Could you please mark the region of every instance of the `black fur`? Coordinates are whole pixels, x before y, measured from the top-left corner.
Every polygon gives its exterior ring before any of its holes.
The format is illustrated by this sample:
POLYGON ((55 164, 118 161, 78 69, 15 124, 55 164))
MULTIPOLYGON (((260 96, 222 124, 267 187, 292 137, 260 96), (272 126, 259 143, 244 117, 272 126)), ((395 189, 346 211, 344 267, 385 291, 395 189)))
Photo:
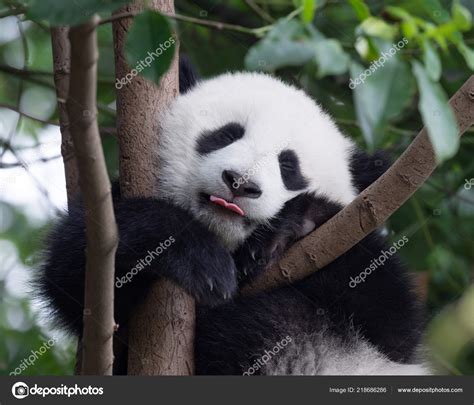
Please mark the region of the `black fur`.
MULTIPOLYGON (((272 345, 286 336, 309 336, 327 330, 342 341, 348 341, 357 331, 394 361, 407 362, 412 359, 422 328, 422 318, 408 280, 397 258, 393 256, 356 288, 349 288, 350 277, 356 277, 388 245, 376 231, 325 268, 298 283, 248 298, 237 297, 238 281, 248 283, 270 263, 279 259, 288 247, 315 227, 319 226, 342 208, 322 197, 303 194, 288 202, 268 226, 260 226, 233 255, 222 246, 216 236, 194 219, 191 214, 167 202, 155 199, 123 199, 116 183, 113 187, 114 207, 120 238, 116 259, 116 276, 115 319, 124 329, 138 302, 145 297, 152 281, 164 277, 170 278, 190 292, 198 301, 195 344, 196 370, 198 374, 241 374, 272 345), (126 283, 124 277, 140 264, 143 268, 126 283), (144 267, 142 260, 154 250, 153 260, 144 267), (158 253, 157 247, 169 246, 158 253)), ((60 326, 80 336, 82 329, 85 253, 84 216, 82 205, 79 201, 55 226, 48 237, 44 261, 37 283, 37 290, 47 302, 60 326)), ((352 162, 358 188, 362 190, 380 175, 385 166, 358 152, 352 162)), ((121 354, 115 367, 116 371, 124 373, 126 369, 126 354, 121 354)))
MULTIPOLYGON (((198 374, 241 374, 260 356, 277 342, 293 331, 300 335, 313 335, 329 326, 329 331, 343 340, 351 341, 350 330, 361 333, 368 341, 377 347, 392 360, 404 363, 412 360, 423 328, 423 317, 411 288, 410 282, 396 256, 392 256, 383 266, 371 274, 370 279, 352 290, 348 284, 351 277, 356 277, 388 245, 375 231, 345 254, 322 270, 295 284, 253 297, 238 298, 233 302, 213 308, 199 307, 197 327, 196 352, 197 370, 198 374)), ((303 222, 309 220, 318 227, 342 208, 324 198, 301 195, 290 201, 270 226, 259 228, 234 255, 241 277, 247 282, 264 270, 265 266, 277 260, 285 250, 307 232, 302 232, 303 222)))
POLYGON ((363 151, 356 149, 352 155, 350 169, 351 167, 351 173, 354 178, 356 187, 360 193, 371 184, 389 168, 390 164, 387 154, 382 151, 376 151, 374 154, 370 155, 363 151))
POLYGON ((308 181, 304 177, 301 172, 298 158, 295 152, 291 150, 284 150, 279 154, 278 158, 280 169, 281 174, 284 185, 289 190, 295 191, 305 189, 308 185, 308 181))
MULTIPOLYGON (((200 302, 212 305, 222 302, 234 294, 237 288, 236 269, 231 254, 223 248, 217 238, 193 218, 185 211, 166 202, 153 199, 140 199, 120 200, 116 194, 114 198, 114 208, 119 230, 120 240, 116 256, 116 285, 124 284, 116 289, 116 320, 121 324, 127 321, 131 303, 142 296, 150 282, 160 276, 165 276, 175 281, 196 296, 200 302), (174 240, 168 248, 160 250, 161 254, 154 254, 151 263, 133 276, 130 282, 123 283, 123 277, 135 267, 152 251, 163 245, 170 237, 174 240)), ((78 335, 82 329, 83 297, 85 256, 85 239, 84 212, 82 206, 79 202, 54 228, 48 238, 48 248, 45 254, 45 261, 39 282, 39 289, 50 302, 60 325, 78 335)))
POLYGON ((198 75, 194 67, 186 56, 181 54, 179 62, 179 90, 181 94, 184 94, 194 87, 198 81, 198 75))
POLYGON ((245 130, 240 124, 231 122, 215 130, 204 132, 197 141, 196 151, 200 154, 205 155, 225 147, 240 139, 244 136, 245 130))
MULTIPOLYGON (((115 197, 115 211, 119 226, 120 242, 116 258, 117 266, 116 275, 120 279, 151 251, 173 235, 175 242, 148 266, 138 273, 131 281, 116 289, 115 319, 123 326, 140 299, 144 298, 152 280, 164 276, 169 277, 192 293, 199 303, 196 342, 196 365, 198 374, 241 374, 268 348, 269 342, 277 342, 295 328, 303 335, 317 332, 328 324, 331 332, 346 339, 349 326, 360 332, 394 361, 410 361, 418 341, 422 323, 408 280, 394 256, 364 282, 352 290, 348 285, 350 278, 358 275, 387 246, 381 237, 374 233, 324 269, 293 285, 250 298, 235 298, 226 304, 224 296, 236 295, 238 270, 242 276, 246 270, 246 282, 261 271, 267 263, 278 259, 288 246, 303 235, 304 222, 309 220, 317 227, 341 208, 323 198, 301 195, 290 201, 269 227, 260 227, 232 257, 211 233, 184 211, 165 202, 151 199, 121 200, 115 197)), ((84 222, 82 210, 78 204, 55 228, 48 239, 49 248, 38 286, 50 303, 60 324, 79 336, 82 328, 84 269, 84 222)))

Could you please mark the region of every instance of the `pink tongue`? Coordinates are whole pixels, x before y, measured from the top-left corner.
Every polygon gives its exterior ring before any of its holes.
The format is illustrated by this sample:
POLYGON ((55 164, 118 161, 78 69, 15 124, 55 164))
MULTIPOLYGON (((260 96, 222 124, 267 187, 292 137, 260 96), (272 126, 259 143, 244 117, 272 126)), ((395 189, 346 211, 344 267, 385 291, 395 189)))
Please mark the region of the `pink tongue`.
POLYGON ((222 198, 211 195, 210 197, 210 201, 217 205, 219 205, 236 213, 242 216, 246 216, 245 215, 243 211, 240 207, 233 203, 228 202, 222 198))

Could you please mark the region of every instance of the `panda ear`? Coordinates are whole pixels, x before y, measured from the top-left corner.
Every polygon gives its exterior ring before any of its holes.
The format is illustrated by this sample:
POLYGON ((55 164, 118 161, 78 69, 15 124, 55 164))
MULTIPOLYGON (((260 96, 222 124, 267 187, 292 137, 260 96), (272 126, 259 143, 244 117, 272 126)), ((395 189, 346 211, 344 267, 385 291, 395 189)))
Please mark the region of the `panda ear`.
POLYGON ((390 166, 390 162, 386 153, 382 151, 377 151, 373 154, 369 154, 357 148, 356 147, 351 157, 350 168, 354 184, 358 191, 361 192, 381 176, 390 166))
POLYGON ((195 86, 198 80, 198 75, 195 68, 191 63, 188 57, 184 55, 180 55, 179 66, 179 86, 180 94, 184 94, 195 86))

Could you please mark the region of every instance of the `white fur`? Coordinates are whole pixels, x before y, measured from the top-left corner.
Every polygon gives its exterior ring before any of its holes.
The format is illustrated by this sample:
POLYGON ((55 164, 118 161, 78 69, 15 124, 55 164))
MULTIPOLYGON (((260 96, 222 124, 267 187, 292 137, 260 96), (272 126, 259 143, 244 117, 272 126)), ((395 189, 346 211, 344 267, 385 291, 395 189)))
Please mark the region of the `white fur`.
MULTIPOLYGON (((352 201, 356 194, 349 166, 353 143, 342 135, 330 117, 305 93, 268 75, 253 73, 236 73, 221 76, 201 83, 184 95, 180 95, 160 119, 162 127, 158 158, 160 162, 160 195, 189 210, 216 234, 228 248, 234 249, 250 234, 257 224, 266 222, 276 215, 286 202, 301 192, 293 192, 286 189, 281 178, 277 155, 284 149, 293 149, 298 156, 302 173, 309 181, 308 192, 313 192, 345 205, 352 201), (240 123, 245 129, 245 136, 229 146, 201 157, 196 151, 196 142, 203 132, 219 128, 231 122, 240 123), (221 178, 222 170, 232 170, 242 174, 253 168, 258 168, 250 179, 259 185, 263 192, 259 199, 233 197, 221 178), (203 206, 199 199, 200 192, 216 195, 239 205, 246 214, 246 219, 233 214, 227 215, 213 205, 203 206)), ((394 363, 355 333, 348 344, 324 330, 310 337, 299 333, 290 345, 264 367, 264 374, 301 374, 307 375, 340 374, 427 374, 427 369, 421 365, 410 365, 394 363)))
POLYGON ((299 333, 285 349, 280 352, 279 356, 274 357, 264 367, 263 373, 267 375, 285 375, 289 372, 293 375, 429 375, 429 368, 422 364, 403 364, 394 362, 390 360, 369 343, 356 334, 350 342, 345 342, 324 330, 314 335, 306 335, 299 333))
POLYGON ((311 182, 307 190, 317 192, 343 204, 349 203, 356 195, 349 168, 350 153, 353 143, 343 136, 329 116, 305 93, 270 76, 256 73, 235 73, 220 76, 200 83, 185 95, 179 96, 161 119, 162 124, 161 143, 159 147, 162 164, 160 170, 160 192, 162 196, 193 212, 195 216, 216 233, 229 248, 233 249, 248 236, 257 224, 266 222, 276 214, 286 202, 301 192, 288 191, 283 184, 278 163, 278 152, 287 148, 295 151, 299 159, 302 173, 311 182), (246 219, 233 215, 224 215, 212 205, 204 209, 199 203, 198 196, 200 192, 217 195, 230 201, 233 197, 221 178, 222 170, 232 170, 243 173, 254 167, 258 167, 251 179, 259 185, 263 192, 260 198, 254 199, 237 197, 232 200, 243 209, 250 224, 245 225, 246 219), (195 148, 197 140, 204 131, 216 129, 230 122, 237 122, 245 128, 245 136, 231 145, 202 157, 197 154, 195 148))

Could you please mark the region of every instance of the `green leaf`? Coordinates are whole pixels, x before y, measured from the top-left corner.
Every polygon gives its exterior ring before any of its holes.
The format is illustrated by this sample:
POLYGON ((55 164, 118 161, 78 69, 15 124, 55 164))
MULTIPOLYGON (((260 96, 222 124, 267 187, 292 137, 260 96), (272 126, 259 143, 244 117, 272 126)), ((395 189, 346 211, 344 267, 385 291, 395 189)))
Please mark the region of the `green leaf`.
POLYGON ((466 62, 466 63, 471 70, 474 70, 474 50, 467 46, 463 40, 461 39, 462 40, 458 41, 456 45, 458 50, 463 56, 466 62))
POLYGON ((373 38, 363 36, 359 36, 356 40, 354 46, 355 49, 361 58, 363 60, 369 62, 376 60, 379 56, 379 52, 374 42, 373 38))
POLYGON ((472 16, 470 11, 459 3, 459 1, 454 1, 452 7, 452 17, 453 21, 457 28, 461 31, 469 31, 472 25, 472 16))
POLYGON ((302 19, 304 23, 309 23, 313 21, 317 5, 317 0, 302 0, 303 11, 301 15, 302 19))
POLYGON ((442 71, 441 63, 440 59, 436 50, 432 45, 428 39, 423 42, 423 59, 426 70, 431 80, 438 81, 441 75, 441 69, 442 71))
POLYGON ((355 13, 359 21, 363 21, 371 16, 370 10, 366 3, 362 0, 349 0, 349 2, 355 13))
POLYGON ((27 17, 33 20, 46 20, 52 25, 77 25, 90 19, 95 14, 101 12, 112 12, 130 2, 130 0, 75 0, 71 1, 59 0, 27 0, 27 17))
POLYGON ((420 63, 413 61, 412 66, 413 72, 415 76, 420 94, 419 107, 423 120, 428 132, 438 162, 441 162, 455 155, 459 147, 459 133, 454 115, 450 107, 446 96, 441 86, 430 79, 428 74, 420 63))
POLYGON ((402 8, 393 6, 389 6, 385 9, 390 15, 399 19, 402 20, 400 25, 403 33, 406 37, 410 39, 414 37, 418 34, 418 26, 414 17, 408 12, 402 8))
MULTIPOLYGON (((132 69, 129 75, 135 75, 139 73, 144 77, 158 84, 162 75, 169 69, 175 52, 175 39, 168 19, 159 13, 154 11, 146 11, 135 18, 126 39, 125 50, 127 62, 132 69)), ((123 83, 125 84, 129 77, 126 77, 123 83)))
POLYGON ((280 19, 266 37, 253 46, 246 55, 245 60, 245 65, 248 70, 255 70, 272 71, 285 66, 300 66, 311 60, 314 56, 315 50, 314 38, 309 38, 307 32, 302 24, 299 20, 292 20, 280 19))
POLYGON ((372 149, 381 143, 384 128, 388 121, 399 116, 406 106, 410 103, 415 91, 414 81, 407 64, 401 61, 395 56, 387 59, 383 65, 377 68, 373 63, 366 69, 356 63, 352 63, 350 69, 352 78, 350 84, 350 88, 353 89, 353 94, 356 113, 359 122, 361 126, 364 138, 368 147, 372 149), (358 82, 357 78, 361 78, 364 82, 358 82), (403 86, 399 84, 403 82, 403 86))
POLYGON ((368 35, 385 39, 389 40, 393 40, 393 39, 397 33, 397 28, 388 24, 383 20, 379 18, 375 17, 369 17, 363 21, 360 26, 363 32, 368 35))
POLYGON ((329 75, 333 75, 345 73, 348 69, 350 58, 344 51, 339 41, 332 39, 327 39, 316 42, 315 47, 316 56, 314 57, 318 67, 318 77, 320 78, 329 75))

